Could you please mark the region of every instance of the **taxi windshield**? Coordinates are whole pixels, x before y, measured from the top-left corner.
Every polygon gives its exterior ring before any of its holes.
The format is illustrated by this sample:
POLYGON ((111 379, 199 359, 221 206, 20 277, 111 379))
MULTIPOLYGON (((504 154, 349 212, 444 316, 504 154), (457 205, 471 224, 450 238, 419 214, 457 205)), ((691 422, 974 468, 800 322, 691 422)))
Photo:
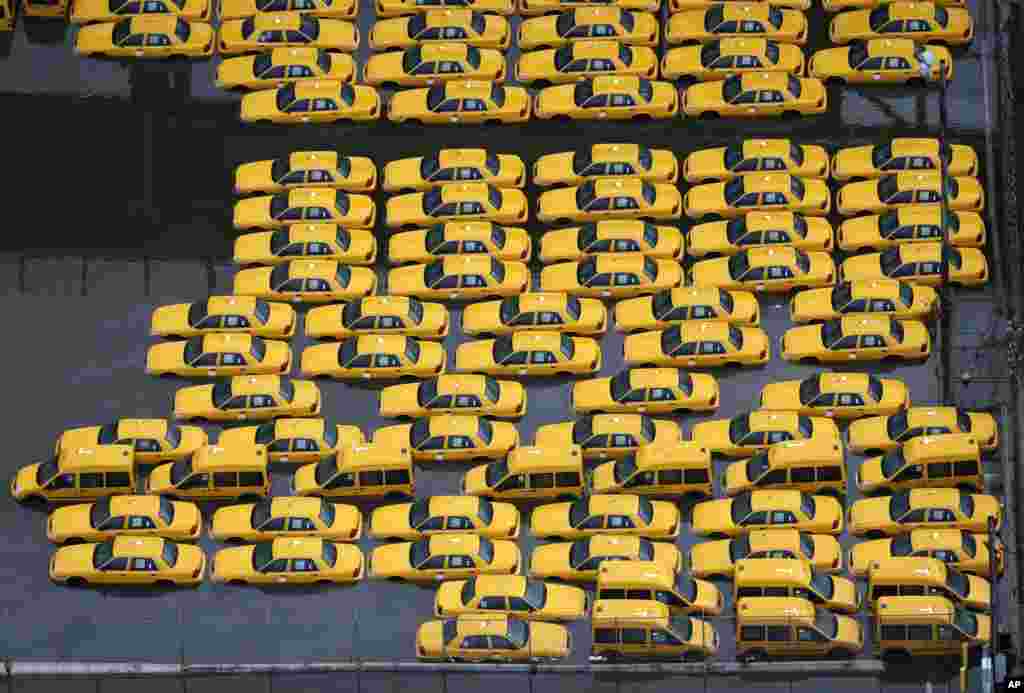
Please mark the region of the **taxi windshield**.
MULTIPOLYGON (((701 64, 706 67, 710 65, 721 56, 720 42, 716 41, 715 42, 707 43, 702 46, 700 50, 700 54, 701 64)), ((726 150, 725 157, 726 167, 730 169, 735 165, 735 162, 730 165, 730 154, 735 154, 740 147, 736 145, 730 145, 726 150)), ((740 157, 742 160, 742 153, 740 157)))
POLYGON ((811 580, 811 584, 815 591, 821 596, 826 599, 830 599, 834 595, 835 589, 833 579, 828 575, 812 571, 811 580))
POLYGON ((493 488, 505 478, 509 475, 509 470, 508 465, 506 460, 500 460, 490 464, 485 469, 485 482, 488 487, 493 488))
POLYGON ((892 519, 900 519, 910 510, 910 492, 905 490, 896 492, 890 497, 889 506, 889 514, 892 519))
POLYGON ((741 176, 733 179, 724 185, 724 194, 726 202, 731 205, 735 203, 745 192, 745 178, 741 176))
POLYGON ((890 555, 893 557, 909 557, 913 552, 913 548, 912 539, 910 534, 898 534, 890 540, 890 555))
POLYGON ((295 100, 295 85, 292 83, 280 88, 277 92, 276 99, 276 106, 279 111, 285 111, 288 106, 295 100))
POLYGON ((968 635, 973 636, 978 634, 978 620, 975 615, 964 609, 955 608, 954 623, 958 629, 968 635))
POLYGON ((730 277, 734 279, 740 279, 750 270, 749 257, 746 252, 741 252, 730 257, 728 261, 728 265, 730 277))
POLYGON ((814 621, 816 629, 822 634, 831 639, 835 638, 838 631, 838 619, 834 613, 826 609, 818 608, 815 611, 815 617, 814 621))
POLYGON ((319 512, 319 516, 325 527, 332 527, 335 519, 336 511, 335 505, 329 502, 325 499, 321 499, 321 503, 319 512))
POLYGON ((752 511, 752 500, 750 494, 745 494, 737 497, 733 500, 730 506, 730 515, 734 524, 738 524, 744 520, 752 511))
POLYGON ((569 521, 571 527, 578 527, 589 518, 590 514, 589 509, 589 503, 587 499, 580 499, 571 503, 569 510, 569 521))
POLYGON ((410 439, 411 445, 418 450, 430 437, 430 418, 425 417, 419 419, 412 425, 410 433, 410 439))
POLYGON ((472 577, 464 581, 463 585, 460 591, 460 597, 462 605, 468 605, 474 599, 476 592, 476 577, 472 577))
POLYGON ((897 448, 886 453, 883 457, 881 463, 882 474, 886 479, 890 479, 894 476, 906 465, 906 461, 903 452, 902 448, 897 448))
POLYGON ((622 484, 634 474, 637 470, 636 458, 635 454, 630 454, 625 457, 615 462, 613 468, 614 478, 617 483, 622 484))
POLYGON ((757 480, 769 470, 768 452, 761 452, 748 460, 746 464, 746 473, 748 480, 753 482, 757 480))
POLYGON ((538 610, 544 607, 546 603, 547 592, 545 583, 537 580, 527 580, 524 593, 524 599, 531 607, 538 610))
POLYGON ((805 404, 812 402, 821 392, 820 387, 819 376, 812 376, 801 381, 799 388, 800 401, 805 404))
POLYGON ((510 618, 508 621, 508 629, 506 634, 507 638, 511 641, 514 646, 520 649, 525 648, 528 642, 530 633, 528 625, 526 621, 518 619, 510 618))
POLYGON ((59 466, 56 458, 52 458, 41 463, 37 470, 36 479, 37 485, 44 486, 52 480, 59 472, 59 466))
POLYGON ((172 485, 177 486, 189 476, 193 470, 191 457, 176 461, 172 465, 170 471, 170 481, 172 485))
POLYGON ((834 310, 840 311, 851 302, 853 298, 852 293, 852 284, 849 282, 843 282, 836 285, 831 294, 831 304, 834 310))
POLYGON ((402 58, 402 69, 407 74, 412 74, 415 69, 423 62, 421 48, 417 46, 406 50, 402 58))
POLYGON ((479 541, 479 545, 478 554, 481 559, 487 563, 492 563, 494 559, 494 545, 491 540, 480 536, 479 541))
POLYGON ((264 572, 269 565, 274 561, 273 550, 273 542, 264 542, 254 545, 252 553, 252 566, 255 571, 260 572, 264 572))
POLYGON ((212 391, 212 401, 214 405, 219 408, 223 407, 232 397, 232 391, 230 382, 221 382, 214 385, 212 391))
POLYGON ((611 378, 610 385, 610 390, 612 397, 615 401, 622 401, 631 390, 630 383, 630 371, 622 371, 611 378))
POLYGON ((251 514, 251 527, 259 529, 271 519, 271 508, 272 502, 268 500, 264 500, 254 504, 251 514))
POLYGON ((588 417, 579 418, 572 426, 572 438, 574 444, 581 445, 590 439, 594 435, 593 424, 593 417, 588 417))
POLYGON ((331 455, 317 463, 314 469, 314 477, 318 486, 324 486, 337 474, 339 470, 336 456, 331 455))
POLYGON ((873 147, 871 153, 871 159, 874 168, 879 169, 893 157, 891 143, 884 143, 873 147))
POLYGON ((328 567, 334 567, 337 562, 338 553, 337 548, 334 544, 328 541, 322 541, 322 552, 321 556, 323 560, 328 567))
POLYGON ((697 598, 698 586, 696 582, 692 577, 679 575, 681 576, 677 576, 675 584, 676 590, 683 598, 692 603, 697 598))
POLYGON ((411 504, 409 512, 409 522, 411 527, 416 528, 425 522, 430 518, 429 505, 429 499, 425 498, 421 498, 411 504))
POLYGON ((494 514, 494 506, 490 499, 480 497, 478 501, 477 515, 484 525, 489 525, 492 523, 494 514))
POLYGON ((749 423, 750 419, 749 414, 741 414, 731 419, 729 423, 729 437, 732 442, 738 442, 751 432, 749 423))
POLYGON ((414 567, 418 567, 427 561, 430 557, 430 539, 421 539, 410 544, 409 555, 410 565, 414 567))
POLYGON ((869 25, 872 31, 877 32, 890 20, 889 8, 886 4, 871 11, 869 15, 869 25))
POLYGON ((171 541, 164 540, 161 550, 161 556, 168 567, 174 567, 177 562, 179 554, 178 545, 171 541))
POLYGON ((951 568, 947 568, 946 585, 949 589, 962 598, 966 598, 970 591, 970 584, 968 579, 963 573, 951 568))
POLYGON ((113 557, 113 541, 107 541, 95 545, 92 558, 92 564, 95 569, 100 569, 110 561, 113 557))
POLYGON ((742 535, 729 541, 729 551, 730 559, 735 562, 745 558, 751 553, 751 547, 748 535, 742 535))
POLYGON ((961 532, 962 546, 963 550, 968 557, 975 558, 977 551, 977 543, 975 538, 971 533, 964 531, 961 532))
POLYGON ((590 539, 581 539, 572 542, 569 553, 570 564, 573 568, 577 568, 589 559, 591 555, 590 550, 590 539))
POLYGON ((97 500, 91 507, 89 514, 91 527, 98 528, 111 517, 110 506, 110 497, 97 500))
POLYGON ((742 83, 742 77, 735 75, 726 79, 722 84, 722 96, 725 101, 731 103, 743 92, 742 83))

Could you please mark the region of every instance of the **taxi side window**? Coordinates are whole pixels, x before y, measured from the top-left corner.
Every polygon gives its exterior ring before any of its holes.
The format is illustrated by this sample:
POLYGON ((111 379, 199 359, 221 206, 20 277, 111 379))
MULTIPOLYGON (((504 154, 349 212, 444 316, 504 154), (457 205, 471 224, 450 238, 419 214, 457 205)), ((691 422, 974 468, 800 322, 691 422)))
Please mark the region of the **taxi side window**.
POLYGON ((478 608, 492 610, 504 610, 506 607, 504 597, 496 596, 487 596, 481 598, 478 604, 478 608))
POLYGON ((326 489, 334 489, 344 487, 351 487, 355 486, 355 475, 351 473, 343 473, 336 476, 326 484, 326 489))
POLYGON ((933 479, 938 478, 942 478, 951 476, 953 471, 953 467, 952 463, 946 462, 944 463, 933 463, 928 465, 928 477, 933 479))
POLYGON ((155 563, 152 559, 146 558, 133 558, 131 561, 131 570, 139 572, 154 572, 158 569, 155 563))
POLYGON ((530 475, 530 484, 532 488, 554 488, 555 484, 555 477, 554 473, 539 473, 530 475))
POLYGON ((740 626, 739 639, 743 641, 761 641, 765 640, 765 626, 748 626, 740 626))
POLYGON ((444 518, 439 516, 429 518, 416 528, 420 531, 438 531, 444 529, 444 518))
POLYGON ((239 486, 248 487, 263 486, 265 482, 264 476, 261 472, 255 471, 257 472, 239 472, 238 477, 238 482, 239 486))
POLYGON ((383 485, 383 471, 365 471, 359 473, 359 482, 361 486, 376 486, 383 485))
POLYGON ((429 438, 418 447, 419 450, 440 450, 444 448, 444 437, 440 436, 436 436, 429 438))
POLYGON ((462 649, 488 649, 489 647, 487 636, 471 635, 463 638, 462 645, 462 649))
POLYGON ((808 628, 801 627, 797 629, 797 640, 803 642, 825 642, 826 638, 821 634, 815 630, 808 628))
POLYGON ((624 628, 622 631, 622 644, 645 644, 647 639, 647 631, 642 628, 624 628))
POLYGON ((791 628, 788 626, 767 626, 766 631, 766 639, 771 642, 784 642, 792 639, 791 628))
POLYGON ((141 516, 129 516, 127 524, 128 529, 156 529, 155 525, 149 517, 141 516))
POLYGON ((965 461, 956 462, 954 466, 954 476, 970 476, 977 475, 979 472, 977 460, 969 460, 965 461))
POLYGON ((317 571, 316 563, 312 560, 299 558, 301 559, 292 559, 291 568, 292 572, 313 572, 317 571))
POLYGON ((214 484, 215 487, 236 487, 238 484, 238 477, 236 472, 215 472, 213 476, 214 484))
POLYGON ((271 442, 268 446, 268 451, 273 453, 274 452, 285 452, 289 451, 290 445, 290 441, 287 439, 282 439, 271 442))
POLYGON ((902 625, 882 625, 880 628, 880 639, 886 641, 902 641, 907 639, 906 626, 902 625))
POLYGON ((102 473, 81 473, 79 479, 80 488, 100 488, 104 487, 104 478, 102 473))
POLYGON ((560 472, 556 474, 556 485, 559 487, 575 487, 581 485, 580 477, 578 472, 560 472))
POLYGON ((473 530, 473 525, 467 517, 462 517, 452 516, 447 519, 445 526, 446 529, 453 530, 473 530))
POLYGON ((449 568, 458 569, 475 567, 473 561, 469 556, 461 555, 452 555, 448 557, 448 564, 449 568))
POLYGON ((496 490, 501 491, 521 489, 525 488, 525 475, 521 474, 517 474, 508 477, 496 486, 496 490))
MULTIPOLYGON (((710 478, 708 469, 686 469, 683 473, 683 482, 687 484, 699 484, 709 482, 710 478)), ((678 481, 670 480, 669 474, 674 475, 670 478, 675 479, 679 471, 664 471, 659 473, 659 478, 662 483, 679 483, 678 481)))
POLYGON ((186 489, 207 488, 209 485, 210 477, 209 473, 197 473, 199 474, 194 474, 179 485, 179 488, 186 489))

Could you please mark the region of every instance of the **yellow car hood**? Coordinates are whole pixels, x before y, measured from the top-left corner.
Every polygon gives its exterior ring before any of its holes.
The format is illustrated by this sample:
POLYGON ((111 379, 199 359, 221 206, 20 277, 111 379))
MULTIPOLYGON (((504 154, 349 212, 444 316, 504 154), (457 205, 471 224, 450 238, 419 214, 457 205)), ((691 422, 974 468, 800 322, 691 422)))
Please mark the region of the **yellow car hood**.
POLYGON ((389 189, 407 188, 412 189, 433 186, 429 182, 422 180, 420 173, 420 165, 423 157, 414 157, 388 162, 384 167, 384 179, 389 189))
MULTIPOLYGON (((217 66, 215 76, 215 84, 219 87, 233 86, 254 80, 253 67, 255 56, 240 56, 222 60, 217 66)), ((242 169, 259 169, 265 166, 268 174, 272 162, 252 162, 244 164, 238 167, 238 173, 240 174, 242 169)), ((252 188, 244 188, 237 186, 242 177, 236 174, 236 192, 252 191, 252 188)), ((269 175, 257 180, 269 180, 269 175)))
POLYGON ((725 480, 725 485, 730 495, 749 486, 750 481, 746 472, 746 460, 729 464, 726 469, 725 480))
POLYGON ((212 395, 213 385, 199 385, 180 389, 175 393, 174 402, 174 409, 175 415, 182 419, 191 416, 201 416, 213 408, 212 395))
POLYGON ((52 560, 51 575, 58 579, 73 576, 79 576, 84 572, 92 572, 92 558, 95 544, 84 544, 60 548, 55 551, 52 560))
POLYGON ((390 51, 382 53, 377 53, 371 56, 364 65, 364 80, 369 81, 373 79, 380 80, 396 79, 407 75, 403 66, 404 51, 390 51))
POLYGON ((790 411, 799 409, 801 405, 799 395, 799 381, 777 383, 770 383, 764 386, 760 403, 762 408, 790 411))
POLYGON ((404 116, 416 117, 431 112, 427 109, 426 102, 428 89, 408 89, 396 92, 391 99, 388 108, 389 114, 400 114, 404 116))
POLYGON ((412 424, 397 424, 376 429, 373 433, 373 442, 380 445, 397 448, 410 446, 410 436, 412 424))
POLYGON ((103 23, 80 27, 78 31, 75 46, 76 50, 80 52, 91 52, 112 47, 112 34, 115 23, 103 23))
POLYGON ((557 624, 534 621, 530 625, 530 637, 527 646, 533 656, 548 657, 563 657, 568 654, 569 646, 569 634, 565 627, 557 624))
POLYGON ((252 562, 252 557, 255 546, 248 546, 223 548, 216 553, 214 558, 213 573, 214 579, 226 581, 231 579, 244 578, 255 573, 252 562))
POLYGON ((220 433, 217 440, 218 445, 226 447, 255 444, 255 439, 258 427, 254 426, 243 426, 245 427, 228 428, 220 433))
POLYGON ((630 362, 637 362, 654 361, 660 358, 666 358, 661 347, 661 331, 650 331, 626 336, 623 349, 626 360, 630 362))
POLYGON ((146 483, 146 489, 147 493, 159 494, 173 491, 175 487, 171 482, 171 469, 174 463, 167 463, 158 466, 152 470, 146 483))
POLYGON ((702 575, 722 574, 727 575, 732 573, 733 565, 729 550, 730 540, 717 540, 713 541, 697 543, 690 549, 689 568, 691 573, 702 575))
MULTIPOLYGON (((211 523, 211 533, 216 538, 223 538, 235 536, 232 532, 249 532, 253 531, 251 520, 254 504, 231 505, 220 508, 214 512, 211 523)), ((220 445, 225 442, 219 441, 220 445)))
POLYGON ((477 340, 461 344, 457 347, 456 358, 456 370, 471 372, 491 367, 496 365, 493 356, 493 348, 494 342, 490 340, 477 340))
POLYGON ((292 489, 296 495, 311 495, 320 489, 316 482, 315 473, 316 463, 311 463, 303 466, 296 470, 292 480, 292 489))
POLYGON ((322 374, 340 369, 338 358, 339 343, 328 343, 326 344, 314 344, 303 350, 301 357, 301 372, 306 375, 322 374))
MULTIPOLYGON (((551 185, 560 181, 575 180, 581 180, 573 171, 574 152, 560 152, 544 155, 535 162, 533 170, 533 180, 536 185, 551 185)), ((534 58, 536 54, 524 54, 521 59, 534 58)), ((552 21, 557 18, 551 17, 552 21)))
POLYGON ((183 339, 182 341, 166 342, 153 345, 148 349, 146 367, 146 371, 155 371, 184 367, 184 352, 187 342, 183 339))
POLYGON ((579 287, 577 276, 578 263, 572 262, 563 262, 542 268, 540 279, 542 290, 547 291, 571 291, 579 287))
POLYGON ((727 286, 735 283, 729 272, 729 257, 701 260, 694 263, 690 271, 693 285, 718 286, 727 286))
MULTIPOLYGON (((238 229, 274 222, 270 215, 270 205, 272 196, 266 195, 253 198, 240 200, 235 203, 233 215, 233 223, 238 229)), ((242 117, 246 117, 247 112, 259 104, 269 104, 253 113, 264 114, 276 112, 275 100, 277 91, 271 90, 266 90, 244 95, 242 102, 242 117)))
MULTIPOLYGON (((374 548, 371 555, 371 572, 374 577, 383 577, 402 574, 407 574, 413 570, 409 562, 410 544, 404 542, 393 544, 381 545, 374 548)), ((495 552, 497 555, 497 546, 495 552)))
POLYGON ((709 421, 699 422, 694 425, 691 431, 690 440, 701 442, 701 444, 713 449, 732 448, 733 444, 729 437, 730 419, 722 419, 709 421))
POLYGON ((173 304, 175 305, 160 306, 153 311, 151 319, 151 334, 169 335, 183 332, 191 329, 188 323, 188 312, 191 304, 173 304))
POLYGON ((66 450, 82 447, 90 447, 96 445, 101 427, 97 426, 87 427, 69 430, 62 433, 59 439, 59 448, 66 450))
POLYGON ((576 382, 573 386, 572 393, 572 400, 575 407, 584 409, 612 405, 610 390, 610 378, 604 377, 576 382))
POLYGON ((890 538, 856 542, 850 552, 850 564, 848 568, 853 575, 860 576, 865 576, 872 561, 891 557, 891 539, 890 538))
POLYGON ((620 488, 614 477, 614 472, 615 462, 608 462, 600 465, 593 470, 591 478, 591 493, 604 493, 611 492, 620 488))
POLYGON ((850 12, 841 12, 832 19, 829 29, 830 37, 835 39, 841 38, 846 39, 865 36, 873 34, 869 24, 870 10, 859 10, 850 12))
POLYGON ((479 465, 468 470, 464 475, 462 482, 462 492, 471 495, 479 495, 490 490, 486 483, 486 475, 487 465, 479 465))
POLYGON ((729 533, 735 530, 731 520, 730 512, 732 501, 726 499, 701 502, 694 507, 692 515, 692 523, 694 530, 703 534, 720 533, 729 533))
MULTIPOLYGON (((694 186, 686 193, 686 201, 687 209, 691 216, 698 216, 704 213, 722 209, 728 207, 724 195, 725 183, 711 183, 694 186)), ((709 85, 695 85, 692 89, 709 85)))
POLYGON ((233 286, 235 294, 240 295, 258 296, 267 294, 271 291, 270 284, 270 276, 274 267, 259 267, 239 271, 235 274, 233 286))
MULTIPOLYGON (((417 630, 416 641, 417 650, 425 656, 432 657, 440 657, 444 650, 443 629, 444 621, 433 620, 421 624, 417 630)), ((446 585, 452 583, 442 583, 442 588, 446 585)))
POLYGON ((535 576, 542 577, 571 574, 573 572, 570 567, 569 558, 572 542, 560 542, 538 545, 533 551, 530 562, 530 574, 535 576))
POLYGON ((409 519, 410 515, 411 504, 404 503, 385 506, 377 508, 371 514, 371 532, 374 537, 381 538, 392 536, 407 536, 420 534, 415 528, 411 527, 409 519))
MULTIPOLYGON (((576 209, 576 188, 563 188, 543 192, 539 197, 538 215, 553 217, 566 214, 576 209)), ((542 91, 539 99, 544 99, 545 94, 551 91, 563 88, 564 87, 553 87, 542 91)), ((573 85, 567 85, 568 90, 574 89, 573 85)))
POLYGON ((47 536, 52 539, 73 536, 79 536, 85 533, 91 533, 95 531, 91 525, 90 516, 91 504, 86 503, 57 508, 49 517, 47 536))
POLYGON ((415 383, 388 386, 380 391, 380 415, 386 417, 409 411, 412 407, 417 407, 417 396, 419 384, 415 383))
POLYGON ((846 280, 873 278, 880 278, 885 276, 880 265, 880 254, 876 253, 868 253, 870 254, 857 255, 849 257, 843 261, 842 268, 842 276, 846 280))
MULTIPOLYGON (((716 147, 695 151, 687 156, 684 165, 687 178, 696 182, 703 182, 704 178, 730 177, 734 174, 727 170, 724 164, 724 157, 725 147, 716 147)), ((691 59, 696 61, 695 65, 700 66, 700 46, 694 46, 683 49, 688 59, 688 64, 691 59)))

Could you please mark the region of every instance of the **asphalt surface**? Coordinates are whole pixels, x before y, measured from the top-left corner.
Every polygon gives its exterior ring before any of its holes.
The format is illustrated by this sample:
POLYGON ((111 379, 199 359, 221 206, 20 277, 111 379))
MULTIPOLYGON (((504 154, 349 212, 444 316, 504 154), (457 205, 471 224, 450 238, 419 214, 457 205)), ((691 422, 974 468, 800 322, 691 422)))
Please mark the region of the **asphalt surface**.
MULTIPOLYGON (((0 306, 25 338, 7 342, 6 413, 19 427, 8 435, 4 474, 48 454, 55 436, 65 428, 100 423, 121 416, 168 416, 174 389, 189 383, 151 379, 143 374, 149 315, 154 306, 231 291, 231 172, 237 164, 302 149, 332 148, 384 162, 446 146, 480 146, 519 154, 529 163, 542 154, 602 141, 635 142, 674 149, 679 156, 740 137, 783 136, 833 149, 903 135, 938 133, 938 91, 895 88, 831 89, 829 114, 791 122, 698 122, 680 119, 643 124, 586 124, 412 129, 380 123, 371 126, 243 127, 237 120, 237 97, 216 92, 211 83, 215 62, 132 65, 73 57, 69 29, 19 18, 19 28, 0 49, 0 94, 12 132, 44 133, 48 150, 66 153, 61 178, 72 182, 57 196, 39 181, 54 181, 52 159, 26 156, 22 173, 11 184, 8 199, 45 212, 45 233, 23 228, 0 239, 0 306)), ((354 587, 263 589, 204 584, 195 590, 67 589, 48 582, 44 515, 9 502, 0 503, 0 583, 0 637, 4 659, 223 662, 281 662, 347 659, 413 659, 413 636, 419 623, 432 617, 432 589, 364 580, 354 587)), ((982 25, 973 46, 956 54, 956 74, 948 92, 951 140, 973 145, 985 161, 985 134, 992 132, 989 78, 992 34, 982 25)), ((777 354, 765 368, 717 371, 723 398, 715 419, 752 407, 763 384, 808 375, 816 369, 784 363, 777 354)), ((366 434, 392 422, 376 416, 376 389, 325 381, 323 415, 333 422, 360 425, 366 434)), ((570 380, 528 381, 529 414, 518 424, 522 440, 530 442, 538 425, 570 419, 570 380)), ((905 380, 916 405, 940 399, 938 356, 920 364, 854 367, 905 380)), ((954 292, 957 334, 985 331, 994 318, 984 291, 954 292)), ((417 466, 417 490, 422 494, 456 493, 466 464, 417 466)), ((793 680, 725 679, 679 683, 685 689, 774 691, 793 686, 793 680)), ((917 665, 878 685, 880 690, 902 690, 943 689, 947 680, 917 665)), ((531 690, 618 690, 623 680, 607 681, 531 676, 531 690)), ((775 343, 789 324, 785 298, 773 296, 762 301, 763 325, 775 343)), ((604 376, 621 368, 621 334, 611 331, 603 337, 604 376)), ((311 678, 274 690, 352 690, 342 679, 311 678)), ((441 681, 415 678, 428 690, 466 690, 480 679, 452 675, 441 681)), ((588 623, 573 623, 574 662, 584 662, 590 649, 588 623)), ((813 9, 810 49, 825 47, 823 13, 813 9)), ((487 678, 487 686, 521 690, 524 680, 513 674, 487 678)), ((724 659, 732 658, 731 623, 718 619, 724 659)), ((288 467, 275 468, 274 493, 287 493, 288 467)), ((367 690, 396 690, 393 678, 368 685, 366 677, 357 684, 367 690)), ((687 507, 680 548, 694 544, 687 507)), ((455 346, 463 339, 457 330, 445 341, 451 365, 455 346)), ((863 683, 830 679, 828 686, 850 691, 863 683)), ((527 556, 535 543, 525 530, 519 544, 527 556)), ((710 415, 678 418, 686 430, 710 415)), ((659 680, 635 680, 630 688, 655 688, 659 680)), ((360 22, 365 32, 372 11, 365 1, 360 22)), ((188 682, 188 690, 207 690, 208 681, 188 682)), ((296 356, 307 341, 299 336, 292 342, 296 356)), ((535 239, 543 227, 533 220, 528 226, 535 239)), ((847 460, 852 474, 861 461, 851 454, 847 460)), ((209 552, 218 547, 204 537, 201 545, 209 552)))

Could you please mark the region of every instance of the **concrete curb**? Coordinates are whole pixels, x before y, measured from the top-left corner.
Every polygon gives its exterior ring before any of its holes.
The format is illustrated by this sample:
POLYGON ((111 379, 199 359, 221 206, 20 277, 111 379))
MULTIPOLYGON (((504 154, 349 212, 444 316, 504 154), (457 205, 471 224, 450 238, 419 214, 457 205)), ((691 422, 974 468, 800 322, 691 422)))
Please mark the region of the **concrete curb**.
POLYGON ((882 662, 876 659, 862 659, 845 662, 831 661, 770 662, 747 664, 732 662, 694 663, 582 664, 461 664, 406 661, 371 661, 222 664, 197 664, 191 665, 121 662, 73 662, 11 661, 6 663, 0 678, 53 677, 82 678, 116 677, 206 677, 249 674, 331 673, 358 672, 413 673, 477 673, 494 672, 531 674, 590 674, 594 675, 618 673, 704 676, 745 675, 774 675, 827 676, 834 675, 876 677, 885 671, 882 662))

